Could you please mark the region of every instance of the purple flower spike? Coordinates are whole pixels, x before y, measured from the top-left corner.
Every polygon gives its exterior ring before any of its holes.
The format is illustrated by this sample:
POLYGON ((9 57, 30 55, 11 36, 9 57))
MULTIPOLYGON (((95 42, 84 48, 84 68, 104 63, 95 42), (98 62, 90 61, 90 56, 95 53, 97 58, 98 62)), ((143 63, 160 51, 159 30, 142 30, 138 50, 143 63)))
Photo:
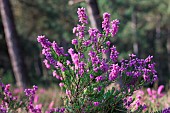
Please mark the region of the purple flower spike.
POLYGON ((102 27, 105 32, 105 36, 109 36, 108 35, 110 32, 110 14, 106 12, 106 13, 103 14, 103 18, 102 27))
POLYGON ((111 27, 110 32, 112 37, 114 37, 118 31, 119 26, 117 25, 120 24, 119 20, 116 19, 111 22, 111 27))
POLYGON ((98 102, 93 102, 94 106, 98 106, 100 103, 98 102))
POLYGON ((90 78, 93 79, 95 77, 91 74, 90 73, 90 78))
POLYGON ((72 42, 73 45, 78 45, 78 40, 77 39, 73 39, 72 42))
POLYGON ((79 22, 83 24, 88 24, 87 18, 88 18, 86 14, 85 8, 81 7, 83 8, 78 8, 77 15, 78 13, 79 22))
POLYGON ((164 85, 160 85, 158 88, 157 94, 160 95, 161 95, 162 90, 164 89, 164 85))
POLYGON ((50 69, 50 63, 49 65, 48 60, 44 59, 43 63, 44 63, 47 69, 50 69))
POLYGON ((96 82, 102 81, 103 80, 103 76, 99 76, 95 78, 96 80, 96 82))
POLYGON ((62 56, 61 55, 65 56, 64 51, 64 49, 63 48, 58 46, 58 44, 54 41, 53 40, 52 47, 58 56, 62 56))
POLYGON ((110 48, 111 51, 110 56, 110 60, 111 58, 113 62, 116 62, 119 54, 119 52, 117 51, 115 46, 114 46, 110 48))
POLYGON ((119 73, 120 66, 119 68, 118 64, 113 64, 111 67, 111 71, 109 75, 109 80, 112 81, 116 79, 119 73))
POLYGON ((170 107, 165 109, 161 112, 164 113, 170 113, 170 107))
POLYGON ((64 86, 64 83, 59 83, 59 86, 62 87, 64 86))
POLYGON ((83 25, 76 25, 78 26, 73 28, 73 33, 75 33, 77 37, 79 37, 81 39, 84 37, 85 33, 84 34, 85 30, 85 26, 83 25))
POLYGON ((108 46, 110 46, 111 42, 109 41, 107 41, 106 44, 108 46))
POLYGON ((42 36, 38 36, 37 41, 41 44, 43 48, 49 48, 51 46, 51 42, 49 41, 48 40, 43 34, 42 36))

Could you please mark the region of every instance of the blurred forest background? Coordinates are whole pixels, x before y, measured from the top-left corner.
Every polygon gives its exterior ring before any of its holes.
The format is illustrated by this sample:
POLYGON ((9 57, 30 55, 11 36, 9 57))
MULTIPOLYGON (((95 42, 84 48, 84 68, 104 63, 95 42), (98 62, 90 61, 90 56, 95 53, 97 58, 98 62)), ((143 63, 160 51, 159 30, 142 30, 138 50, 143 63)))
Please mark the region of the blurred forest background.
MULTIPOLYGON (((52 76, 52 73, 46 69, 43 63, 43 57, 41 54, 41 49, 37 41, 37 35, 46 35, 52 41, 54 40, 58 42, 59 45, 64 47, 66 52, 72 45, 70 44, 71 40, 75 37, 72 32, 72 28, 77 25, 78 21, 77 14, 76 12, 78 7, 84 7, 88 10, 92 9, 93 14, 89 13, 89 16, 94 16, 94 18, 101 20, 103 12, 109 12, 111 15, 111 19, 119 19, 121 23, 119 29, 118 34, 112 39, 110 39, 117 48, 120 54, 119 59, 125 58, 126 59, 130 53, 134 53, 140 58, 144 58, 149 55, 153 55, 156 65, 158 73, 159 80, 159 84, 170 84, 170 17, 170 0, 8 0, 12 4, 6 8, 10 8, 14 18, 10 18, 9 20, 14 21, 16 30, 14 34, 10 40, 6 40, 6 33, 4 27, 3 12, 3 8, 1 4, 0 29, 0 76, 1 80, 5 83, 9 83, 16 84, 17 76, 14 70, 11 58, 8 45, 9 41, 15 40, 14 42, 19 45, 17 49, 21 52, 17 52, 19 55, 16 60, 20 60, 21 64, 24 64, 21 67, 24 74, 19 75, 22 79, 17 80, 25 80, 23 84, 28 83, 29 85, 36 84, 42 85, 49 86, 50 83, 57 82, 52 76), (95 9, 95 13, 93 12, 95 9)), ((97 27, 102 24, 98 21, 97 27)), ((2 1, 7 1, 5 0, 0 0, 2 5, 2 1)), ((91 22, 93 27, 92 20, 91 22)))

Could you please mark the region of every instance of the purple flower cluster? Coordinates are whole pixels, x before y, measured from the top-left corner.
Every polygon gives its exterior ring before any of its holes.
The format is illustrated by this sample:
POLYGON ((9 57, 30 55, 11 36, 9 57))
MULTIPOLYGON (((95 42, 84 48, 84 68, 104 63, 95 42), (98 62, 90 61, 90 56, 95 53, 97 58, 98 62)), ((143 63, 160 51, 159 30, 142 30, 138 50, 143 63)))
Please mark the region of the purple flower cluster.
POLYGON ((78 68, 79 66, 79 75, 82 77, 85 71, 85 63, 82 61, 80 62, 78 68))
POLYGON ((37 40, 41 45, 43 48, 48 48, 52 46, 50 45, 52 45, 50 41, 49 42, 47 38, 44 37, 46 36, 38 36, 37 40))
POLYGON ((128 109, 129 109, 132 102, 133 102, 133 98, 131 97, 132 96, 128 97, 124 99, 123 98, 124 106, 128 109))
POLYGON ((65 109, 66 108, 53 108, 45 112, 48 113, 57 113, 55 112, 60 113, 64 113, 65 109))
POLYGON ((9 91, 10 87, 10 84, 4 85, 4 84, 0 82, 1 90, 2 90, 2 94, 0 94, 0 95, 3 99, 0 105, 0 112, 3 113, 7 113, 9 108, 9 104, 14 102, 18 99, 17 98, 13 96, 11 92, 9 91))
POLYGON ((132 80, 128 83, 125 85, 134 85, 139 81, 137 81, 139 77, 142 77, 145 82, 152 83, 156 80, 157 80, 157 73, 155 69, 155 63, 152 63, 151 61, 152 57, 150 57, 150 56, 145 59, 142 59, 136 58, 136 56, 132 54, 128 56, 130 56, 130 59, 128 60, 122 60, 121 63, 120 72, 121 70, 121 77, 124 74, 130 77, 132 77, 132 80), (147 59, 149 58, 150 60, 147 59))
POLYGON ((72 42, 73 45, 78 45, 78 40, 77 39, 73 39, 72 42))
POLYGON ((147 107, 142 97, 144 96, 144 91, 140 90, 138 90, 134 92, 135 98, 134 98, 131 96, 128 97, 124 99, 124 104, 127 109, 135 109, 136 110, 140 107, 142 107, 144 111, 145 110, 146 110, 147 107))
POLYGON ((91 50, 90 50, 88 54, 93 65, 94 66, 100 63, 100 60, 96 53, 97 52, 95 52, 91 50))
POLYGON ((1 106, 0 104, 0 113, 7 113, 7 110, 5 106, 3 104, 5 103, 2 102, 1 106))
POLYGON ((109 80, 112 81, 116 79, 117 78, 120 71, 120 66, 119 68, 118 64, 113 64, 110 66, 111 70, 111 71, 109 75, 109 80))
POLYGON ((118 59, 119 52, 117 51, 115 46, 113 46, 109 49, 111 50, 110 57, 110 58, 114 63, 117 62, 117 57, 118 59))
POLYGON ((91 42, 93 42, 95 45, 98 41, 98 38, 101 38, 102 36, 102 35, 98 29, 94 28, 89 28, 89 30, 88 30, 91 42))
POLYGON ((81 7, 83 8, 78 8, 77 15, 78 13, 79 22, 83 24, 88 24, 87 18, 88 20, 88 18, 86 14, 85 8, 81 7))
POLYGON ((170 107, 165 109, 161 112, 164 113, 170 113, 170 107))
POLYGON ((160 85, 157 90, 151 89, 152 88, 147 88, 147 93, 146 91, 141 89, 134 91, 132 96, 129 96, 124 99, 124 104, 126 107, 126 108, 130 110, 131 109, 135 109, 133 108, 138 109, 140 107, 142 107, 144 111, 147 110, 153 109, 151 105, 150 107, 151 103, 153 106, 157 106, 159 110, 160 105, 161 107, 164 106, 168 106, 168 103, 167 105, 165 104, 160 103, 160 102, 162 99, 162 97, 166 94, 162 93, 162 92, 164 88, 164 85, 160 85))
POLYGON ((35 94, 38 89, 38 87, 34 85, 33 88, 34 89, 26 89, 24 90, 25 94, 29 99, 29 101, 27 102, 29 102, 27 106, 27 108, 30 113, 41 113, 41 109, 40 108, 35 106, 34 108, 33 101, 34 103, 35 94))
POLYGON ((112 37, 114 37, 118 31, 119 26, 117 25, 121 23, 118 21, 120 20, 116 19, 112 21, 111 22, 111 27, 110 32, 112 37))
POLYGON ((63 78, 59 75, 57 73, 55 69, 53 72, 53 77, 55 77, 59 80, 63 80, 63 78))
POLYGON ((96 52, 92 50, 90 50, 88 54, 89 56, 89 57, 88 61, 92 63, 93 70, 94 72, 98 72, 100 70, 104 71, 102 72, 107 72, 109 69, 109 65, 106 61, 105 59, 101 58, 100 59, 100 55, 99 57, 96 52))
POLYGON ((47 68, 50 68, 50 64, 49 66, 48 62, 53 65, 56 66, 57 62, 57 60, 56 62, 52 56, 51 51, 50 53, 50 48, 52 45, 53 44, 49 41, 48 40, 45 36, 38 36, 37 41, 42 45, 43 49, 42 50, 42 54, 45 55, 46 59, 45 58, 44 62, 47 68))
POLYGON ((105 36, 109 36, 108 35, 110 32, 110 14, 106 12, 106 13, 103 14, 103 18, 102 27, 105 32, 105 36))
POLYGON ((52 47, 53 49, 58 56, 63 56, 61 55, 66 56, 68 55, 66 54, 64 54, 64 50, 63 47, 59 47, 57 43, 54 41, 53 40, 52 47))
POLYGON ((75 69, 78 70, 79 66, 79 57, 77 53, 74 53, 74 51, 71 47, 68 51, 68 52, 71 56, 71 58, 75 66, 75 69))
POLYGON ((100 68, 103 72, 107 72, 109 68, 109 66, 105 59, 102 59, 101 63, 100 64, 100 68))
POLYGON ((73 33, 75 33, 77 37, 80 37, 78 38, 83 39, 85 35, 85 26, 83 25, 76 25, 78 26, 73 28, 73 33))
POLYGON ((49 64, 47 59, 44 59, 43 63, 44 63, 47 69, 50 69, 51 65, 50 67, 50 64, 49 64))
POLYGON ((96 82, 102 81, 104 79, 102 75, 100 76, 98 76, 94 79, 96 79, 96 82))
MULTIPOLYGON (((24 99, 27 99, 25 100, 17 101, 17 98, 11 95, 13 94, 9 91, 10 88, 10 84, 4 85, 4 84, 0 82, 0 84, 1 90, 0 95, 2 98, 2 100, 0 106, 0 113, 16 112, 19 109, 17 108, 24 109, 26 108, 27 112, 32 113, 42 113, 41 107, 42 109, 42 104, 37 104, 36 106, 36 104, 38 101, 38 95, 35 94, 38 89, 38 87, 34 85, 32 89, 26 89, 24 90, 26 97, 29 97, 24 99)), ((48 108, 50 109, 45 112, 46 113, 53 113, 55 112, 64 113, 65 109, 66 108, 48 108)))
POLYGON ((149 96, 149 100, 153 103, 155 103, 159 97, 160 98, 164 96, 164 94, 162 92, 163 88, 164 90, 164 85, 161 85, 159 86, 157 91, 153 89, 149 88, 147 88, 147 91, 149 96))
POLYGON ((103 14, 103 18, 102 27, 105 32, 105 36, 107 37, 110 33, 112 37, 114 37, 118 31, 119 26, 117 25, 121 23, 118 21, 120 20, 116 19, 110 22, 110 14, 106 12, 106 13, 103 14))
POLYGON ((98 102, 93 102, 94 106, 98 106, 100 103, 98 102))
POLYGON ((59 68, 62 70, 60 71, 65 71, 66 69, 64 65, 59 61, 56 60, 58 59, 54 57, 52 53, 54 51, 57 56, 58 57, 67 56, 67 54, 64 54, 64 50, 63 47, 59 47, 57 43, 56 43, 54 40, 52 44, 49 40, 48 42, 48 39, 44 36, 38 36, 37 41, 41 44, 43 48, 42 50, 42 54, 45 55, 46 59, 43 60, 45 61, 43 61, 47 69, 49 69, 51 66, 52 64, 55 68, 59 68))

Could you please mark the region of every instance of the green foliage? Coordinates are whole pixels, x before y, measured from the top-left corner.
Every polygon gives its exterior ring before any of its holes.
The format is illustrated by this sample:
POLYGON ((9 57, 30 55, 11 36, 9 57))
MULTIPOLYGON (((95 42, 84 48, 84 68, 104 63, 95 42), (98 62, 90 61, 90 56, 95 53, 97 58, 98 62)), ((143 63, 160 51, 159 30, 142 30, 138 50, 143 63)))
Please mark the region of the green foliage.
POLYGON ((7 71, 2 77, 1 73, 0 76, 1 80, 6 84, 9 83, 14 84, 14 79, 12 75, 11 77, 12 73, 11 71, 7 71))

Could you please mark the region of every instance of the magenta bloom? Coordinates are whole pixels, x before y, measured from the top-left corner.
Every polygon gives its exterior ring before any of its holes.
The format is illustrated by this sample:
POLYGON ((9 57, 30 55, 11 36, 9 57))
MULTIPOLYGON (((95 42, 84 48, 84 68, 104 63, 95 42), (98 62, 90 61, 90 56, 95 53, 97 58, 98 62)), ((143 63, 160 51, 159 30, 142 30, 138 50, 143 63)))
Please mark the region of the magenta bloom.
POLYGON ((75 53, 71 55, 72 60, 75 66, 75 70, 76 69, 80 68, 78 67, 79 65, 79 59, 78 54, 75 53))
POLYGON ((116 79, 119 73, 120 66, 119 68, 118 64, 113 64, 111 67, 111 71, 109 75, 109 80, 111 81, 116 79))
POLYGON ((58 67, 62 70, 60 71, 65 71, 66 69, 62 63, 58 61, 57 63, 58 67))
POLYGON ((100 69, 104 71, 105 72, 107 72, 109 68, 109 67, 106 61, 104 60, 101 61, 100 69))
POLYGON ((89 46, 91 44, 91 40, 87 40, 82 43, 84 46, 89 46))
POLYGON ((54 101, 50 101, 52 102, 50 103, 48 108, 51 109, 53 107, 54 103, 54 101))
POLYGON ((65 56, 63 47, 59 47, 57 43, 54 41, 53 40, 52 47, 57 55, 60 56, 62 55, 65 56))
POLYGON ((35 96, 35 94, 38 89, 38 87, 34 85, 32 89, 25 89, 24 91, 26 96, 29 97, 29 104, 27 106, 27 110, 28 108, 30 112, 41 113, 41 108, 37 108, 37 106, 34 106, 33 103, 35 96))
POLYGON ((49 65, 48 60, 44 59, 43 63, 44 63, 47 69, 51 68, 50 67, 50 63, 49 65))
POLYGON ((113 62, 116 62, 118 57, 119 53, 116 49, 117 48, 113 45, 110 49, 111 51, 110 56, 110 60, 111 58, 113 62))
POLYGON ((61 80, 61 76, 58 75, 55 69, 53 72, 53 77, 55 77, 59 80, 61 80))
POLYGON ((89 32, 90 37, 96 37, 98 32, 99 32, 98 29, 94 28, 89 28, 88 32, 89 32))
POLYGON ((66 95, 69 96, 71 95, 71 91, 66 89, 66 95))
POLYGON ((114 37, 118 31, 119 26, 117 25, 120 24, 119 20, 116 19, 111 22, 111 27, 110 32, 112 37, 114 37))
POLYGON ((165 109, 161 112, 164 113, 170 113, 170 107, 165 109))
POLYGON ((70 49, 69 47, 68 52, 70 55, 74 54, 74 51, 71 47, 70 49))
POLYGON ((85 30, 85 26, 83 25, 79 25, 78 23, 77 27, 74 27, 73 29, 73 33, 77 35, 76 36, 80 38, 81 39, 84 37, 85 33, 84 34, 85 30))
POLYGON ((62 87, 64 86, 64 83, 59 83, 59 86, 62 87))
POLYGON ((162 96, 163 95, 162 92, 163 88, 164 90, 164 85, 160 85, 158 88, 157 93, 158 95, 162 96))
POLYGON ((98 102, 93 102, 94 106, 98 106, 100 103, 98 102))
POLYGON ((157 91, 153 89, 149 88, 147 90, 148 94, 150 97, 151 102, 154 103, 157 98, 160 98, 164 96, 164 94, 162 92, 163 88, 164 90, 164 85, 161 85, 159 86, 157 91))
POLYGON ((103 80, 103 76, 99 76, 95 78, 96 80, 96 82, 102 81, 103 80))
POLYGON ((110 46, 111 42, 109 41, 107 41, 106 44, 108 46, 110 46))
POLYGON ((95 77, 91 74, 90 73, 90 78, 93 79, 95 77))
POLYGON ((70 65, 72 63, 68 60, 66 61, 67 65, 70 65))
POLYGON ((11 85, 9 84, 8 83, 5 87, 5 90, 9 90, 11 85))
POLYGON ((83 24, 88 24, 87 18, 88 18, 86 14, 85 8, 81 7, 83 8, 78 8, 77 15, 78 13, 79 22, 83 24))
POLYGON ((151 61, 153 58, 154 57, 149 55, 145 60, 145 62, 151 62, 151 61))
POLYGON ((49 41, 48 40, 43 34, 42 36, 38 36, 37 41, 41 44, 43 48, 49 48, 51 46, 51 42, 49 41))
POLYGON ((73 39, 72 42, 73 45, 77 45, 78 44, 78 40, 77 39, 73 39))
POLYGON ((39 96, 37 95, 35 95, 34 99, 34 103, 37 103, 39 99, 39 96))
POLYGON ((105 32, 105 36, 109 36, 108 35, 110 32, 110 14, 106 12, 106 13, 103 14, 103 18, 102 27, 105 32))

